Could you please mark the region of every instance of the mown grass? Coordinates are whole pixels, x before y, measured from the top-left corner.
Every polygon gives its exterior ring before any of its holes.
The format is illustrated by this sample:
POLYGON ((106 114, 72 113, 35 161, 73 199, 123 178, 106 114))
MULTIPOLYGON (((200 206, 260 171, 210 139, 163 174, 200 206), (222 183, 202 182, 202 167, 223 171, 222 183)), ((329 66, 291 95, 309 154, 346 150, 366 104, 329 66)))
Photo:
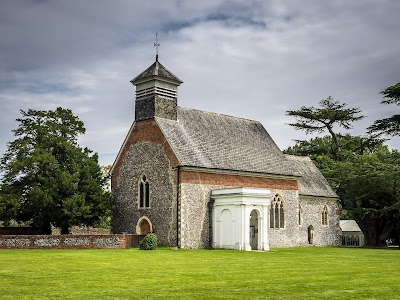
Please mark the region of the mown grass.
POLYGON ((400 299, 400 251, 383 249, 359 249, 306 247, 304 248, 274 249, 268 252, 244 252, 224 250, 176 250, 164 249, 153 251, 141 251, 136 249, 118 250, 0 250, 0 299, 400 299))

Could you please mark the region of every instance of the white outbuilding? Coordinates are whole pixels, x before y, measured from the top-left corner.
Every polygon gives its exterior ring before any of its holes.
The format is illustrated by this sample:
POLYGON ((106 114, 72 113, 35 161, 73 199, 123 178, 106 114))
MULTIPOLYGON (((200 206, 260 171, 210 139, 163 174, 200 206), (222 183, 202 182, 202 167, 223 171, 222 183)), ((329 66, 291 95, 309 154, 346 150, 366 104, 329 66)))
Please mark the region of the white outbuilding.
POLYGON ((340 226, 342 233, 342 246, 351 247, 361 247, 365 245, 365 238, 363 233, 355 220, 340 220, 340 226))

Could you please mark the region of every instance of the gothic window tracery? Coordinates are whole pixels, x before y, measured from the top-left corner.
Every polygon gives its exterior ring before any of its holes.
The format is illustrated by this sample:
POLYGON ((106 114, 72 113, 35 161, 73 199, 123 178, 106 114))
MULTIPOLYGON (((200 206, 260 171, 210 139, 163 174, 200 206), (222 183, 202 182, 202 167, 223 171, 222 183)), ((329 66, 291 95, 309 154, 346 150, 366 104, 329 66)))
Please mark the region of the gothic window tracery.
POLYGON ((271 201, 270 216, 270 228, 276 228, 274 229, 284 228, 285 226, 285 218, 284 220, 285 214, 283 200, 281 196, 277 194, 273 197, 272 203, 271 201))
POLYGON ((139 184, 139 196, 138 194, 139 202, 139 208, 149 208, 150 206, 150 185, 146 176, 147 175, 143 175, 140 177, 139 184))
POLYGON ((326 205, 325 205, 322 212, 322 225, 328 225, 328 210, 326 205))
POLYGON ((298 225, 301 226, 303 222, 303 215, 302 208, 299 204, 299 210, 298 221, 298 225))

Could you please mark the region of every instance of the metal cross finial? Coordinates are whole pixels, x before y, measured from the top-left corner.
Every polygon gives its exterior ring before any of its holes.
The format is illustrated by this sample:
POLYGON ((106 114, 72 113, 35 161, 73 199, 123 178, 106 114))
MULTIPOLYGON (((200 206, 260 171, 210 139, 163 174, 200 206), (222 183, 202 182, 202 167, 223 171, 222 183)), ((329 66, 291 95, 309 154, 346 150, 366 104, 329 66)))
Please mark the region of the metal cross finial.
POLYGON ((155 41, 154 45, 156 48, 156 61, 158 61, 158 48, 160 45, 160 43, 158 43, 158 31, 156 34, 156 43, 155 41))

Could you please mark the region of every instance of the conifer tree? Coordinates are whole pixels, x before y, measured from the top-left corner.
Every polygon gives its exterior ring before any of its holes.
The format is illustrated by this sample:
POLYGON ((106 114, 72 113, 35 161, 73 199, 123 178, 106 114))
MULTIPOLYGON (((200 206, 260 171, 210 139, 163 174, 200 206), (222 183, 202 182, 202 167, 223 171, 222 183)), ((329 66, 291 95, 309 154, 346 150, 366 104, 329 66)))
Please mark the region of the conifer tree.
POLYGON ((290 123, 289 125, 301 130, 305 130, 306 134, 315 132, 320 133, 327 130, 332 137, 333 145, 333 149, 332 149, 334 157, 337 158, 340 150, 340 143, 337 134, 334 130, 334 125, 348 129, 352 128, 352 122, 362 119, 364 116, 360 115, 356 115, 360 113, 360 108, 346 108, 347 104, 339 102, 331 97, 329 97, 320 101, 320 108, 302 106, 300 110, 291 110, 286 112, 287 115, 297 117, 297 123, 290 123))
POLYGON ((82 149, 77 142, 78 136, 85 133, 84 123, 79 118, 73 115, 71 110, 60 108, 53 110, 46 111, 36 110, 21 111, 22 117, 18 119, 19 125, 17 129, 13 130, 16 139, 8 143, 8 147, 0 162, 0 166, 3 176, 0 185, 0 218, 6 226, 11 220, 27 223, 41 228, 44 234, 51 234, 51 225, 61 227, 62 233, 68 233, 71 225, 90 225, 94 224, 111 209, 111 194, 102 188, 106 185, 106 179, 101 171, 98 161, 98 155, 86 148, 82 149))
MULTIPOLYGON (((400 136, 400 114, 396 114, 390 117, 378 120, 375 121, 373 125, 369 126, 368 129, 369 133, 374 133, 385 134, 389 136, 400 136)), ((395 104, 400 106, 400 82, 387 88, 381 92, 385 99, 380 103, 387 104, 395 104)))

